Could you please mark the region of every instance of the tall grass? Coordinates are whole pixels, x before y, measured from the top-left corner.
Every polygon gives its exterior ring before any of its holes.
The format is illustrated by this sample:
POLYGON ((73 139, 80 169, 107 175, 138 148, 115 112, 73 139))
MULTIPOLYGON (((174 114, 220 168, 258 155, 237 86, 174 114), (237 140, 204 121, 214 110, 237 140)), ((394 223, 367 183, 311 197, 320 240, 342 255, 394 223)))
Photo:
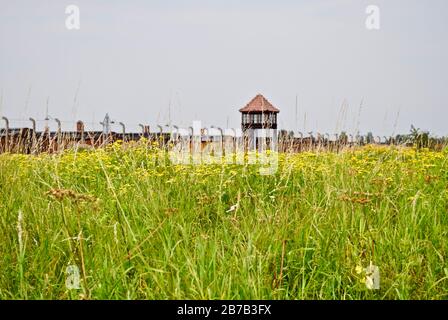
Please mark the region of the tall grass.
POLYGON ((116 145, 106 149, 33 156, 0 154, 0 299, 448 299, 448 153, 389 147, 368 147, 336 153, 314 152, 280 155, 280 165, 275 175, 261 176, 254 165, 176 165, 160 161, 163 151, 141 145, 116 145), (355 271, 357 266, 366 267, 371 262, 380 267, 381 290, 367 290, 363 277, 355 271), (66 267, 75 264, 80 270, 80 289, 68 289, 65 284, 67 278, 66 267))

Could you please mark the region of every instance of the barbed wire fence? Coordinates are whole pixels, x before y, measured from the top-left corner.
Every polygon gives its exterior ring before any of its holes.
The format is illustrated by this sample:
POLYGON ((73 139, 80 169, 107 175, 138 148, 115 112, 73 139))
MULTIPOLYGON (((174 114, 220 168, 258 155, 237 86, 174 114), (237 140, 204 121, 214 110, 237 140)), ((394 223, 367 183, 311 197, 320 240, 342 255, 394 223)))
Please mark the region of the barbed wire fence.
MULTIPOLYGON (((56 118, 36 119, 32 118, 26 119, 7 118, 3 116, 0 119, 0 153, 6 152, 17 153, 29 153, 34 154, 44 152, 52 153, 74 148, 100 148, 119 140, 124 142, 143 141, 150 144, 156 141, 161 147, 167 147, 170 143, 174 144, 183 139, 188 138, 188 143, 192 142, 193 135, 192 127, 185 128, 170 124, 157 124, 153 126, 146 124, 126 123, 112 119, 107 125, 103 122, 73 121, 67 121, 56 118)), ((328 150, 338 152, 344 149, 370 144, 383 145, 403 145, 412 146, 414 142, 409 135, 395 136, 376 136, 370 133, 366 135, 342 132, 332 134, 311 131, 305 132, 297 131, 278 130, 278 151, 285 152, 298 152, 314 150, 328 150)), ((223 129, 218 127, 211 126, 201 129, 201 143, 222 141, 233 139, 233 145, 238 138, 236 132, 242 129, 227 128, 223 129)), ((447 138, 428 138, 427 146, 436 149, 441 149, 447 145, 447 138)), ((241 131, 240 138, 245 135, 241 131)))

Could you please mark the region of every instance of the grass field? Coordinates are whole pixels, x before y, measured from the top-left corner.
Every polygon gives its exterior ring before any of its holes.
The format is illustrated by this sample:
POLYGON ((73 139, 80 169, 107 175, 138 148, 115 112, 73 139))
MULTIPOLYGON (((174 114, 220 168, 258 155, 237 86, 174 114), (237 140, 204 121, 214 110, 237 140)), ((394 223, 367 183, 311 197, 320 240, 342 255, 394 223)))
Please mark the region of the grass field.
POLYGON ((103 150, 68 151, 57 155, 0 155, 0 299, 448 299, 448 152, 369 146, 337 153, 307 152, 296 154, 280 154, 279 168, 273 176, 258 175, 257 166, 229 164, 177 165, 159 161, 166 155, 161 150, 140 144, 123 146, 116 144, 103 150), (379 290, 367 290, 363 269, 371 263, 380 267, 381 285, 379 290), (67 269, 72 264, 80 270, 80 289, 66 289, 67 269))

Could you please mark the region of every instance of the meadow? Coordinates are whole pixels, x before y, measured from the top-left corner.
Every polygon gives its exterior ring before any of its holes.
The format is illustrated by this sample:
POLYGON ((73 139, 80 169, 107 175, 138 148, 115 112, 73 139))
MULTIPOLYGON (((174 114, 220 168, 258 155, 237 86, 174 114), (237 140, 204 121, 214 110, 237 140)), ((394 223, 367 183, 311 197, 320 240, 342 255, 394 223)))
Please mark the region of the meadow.
POLYGON ((133 144, 116 143, 104 149, 90 150, 70 150, 57 154, 24 155, 0 153, 0 299, 448 299, 448 150, 438 152, 422 149, 387 146, 370 146, 350 148, 338 153, 315 150, 307 152, 279 154, 279 166, 274 175, 259 175, 257 165, 219 164, 181 165, 165 161, 166 151, 142 142, 133 144), (381 274, 380 290, 366 289, 364 269, 371 262, 378 266, 381 274), (70 289, 66 286, 68 266, 79 267, 80 289, 70 289))

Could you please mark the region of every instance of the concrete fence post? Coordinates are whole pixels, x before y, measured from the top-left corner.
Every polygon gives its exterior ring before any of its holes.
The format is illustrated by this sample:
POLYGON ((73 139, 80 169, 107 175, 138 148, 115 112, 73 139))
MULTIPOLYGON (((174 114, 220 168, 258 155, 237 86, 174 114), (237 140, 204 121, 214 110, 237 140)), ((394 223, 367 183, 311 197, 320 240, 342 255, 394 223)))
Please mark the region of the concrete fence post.
POLYGON ((59 150, 61 142, 61 121, 57 118, 54 119, 57 124, 57 129, 56 146, 57 150, 59 150))
POLYGON ((119 124, 122 128, 122 139, 124 143, 126 140, 126 128, 124 123, 123 122, 119 122, 119 124))
POLYGON ((36 142, 36 121, 35 119, 30 117, 29 120, 32 124, 32 129, 31 144, 31 150, 33 150, 36 142))
POLYGON ((9 149, 9 119, 7 117, 3 116, 2 118, 5 122, 5 149, 8 153, 9 149))

